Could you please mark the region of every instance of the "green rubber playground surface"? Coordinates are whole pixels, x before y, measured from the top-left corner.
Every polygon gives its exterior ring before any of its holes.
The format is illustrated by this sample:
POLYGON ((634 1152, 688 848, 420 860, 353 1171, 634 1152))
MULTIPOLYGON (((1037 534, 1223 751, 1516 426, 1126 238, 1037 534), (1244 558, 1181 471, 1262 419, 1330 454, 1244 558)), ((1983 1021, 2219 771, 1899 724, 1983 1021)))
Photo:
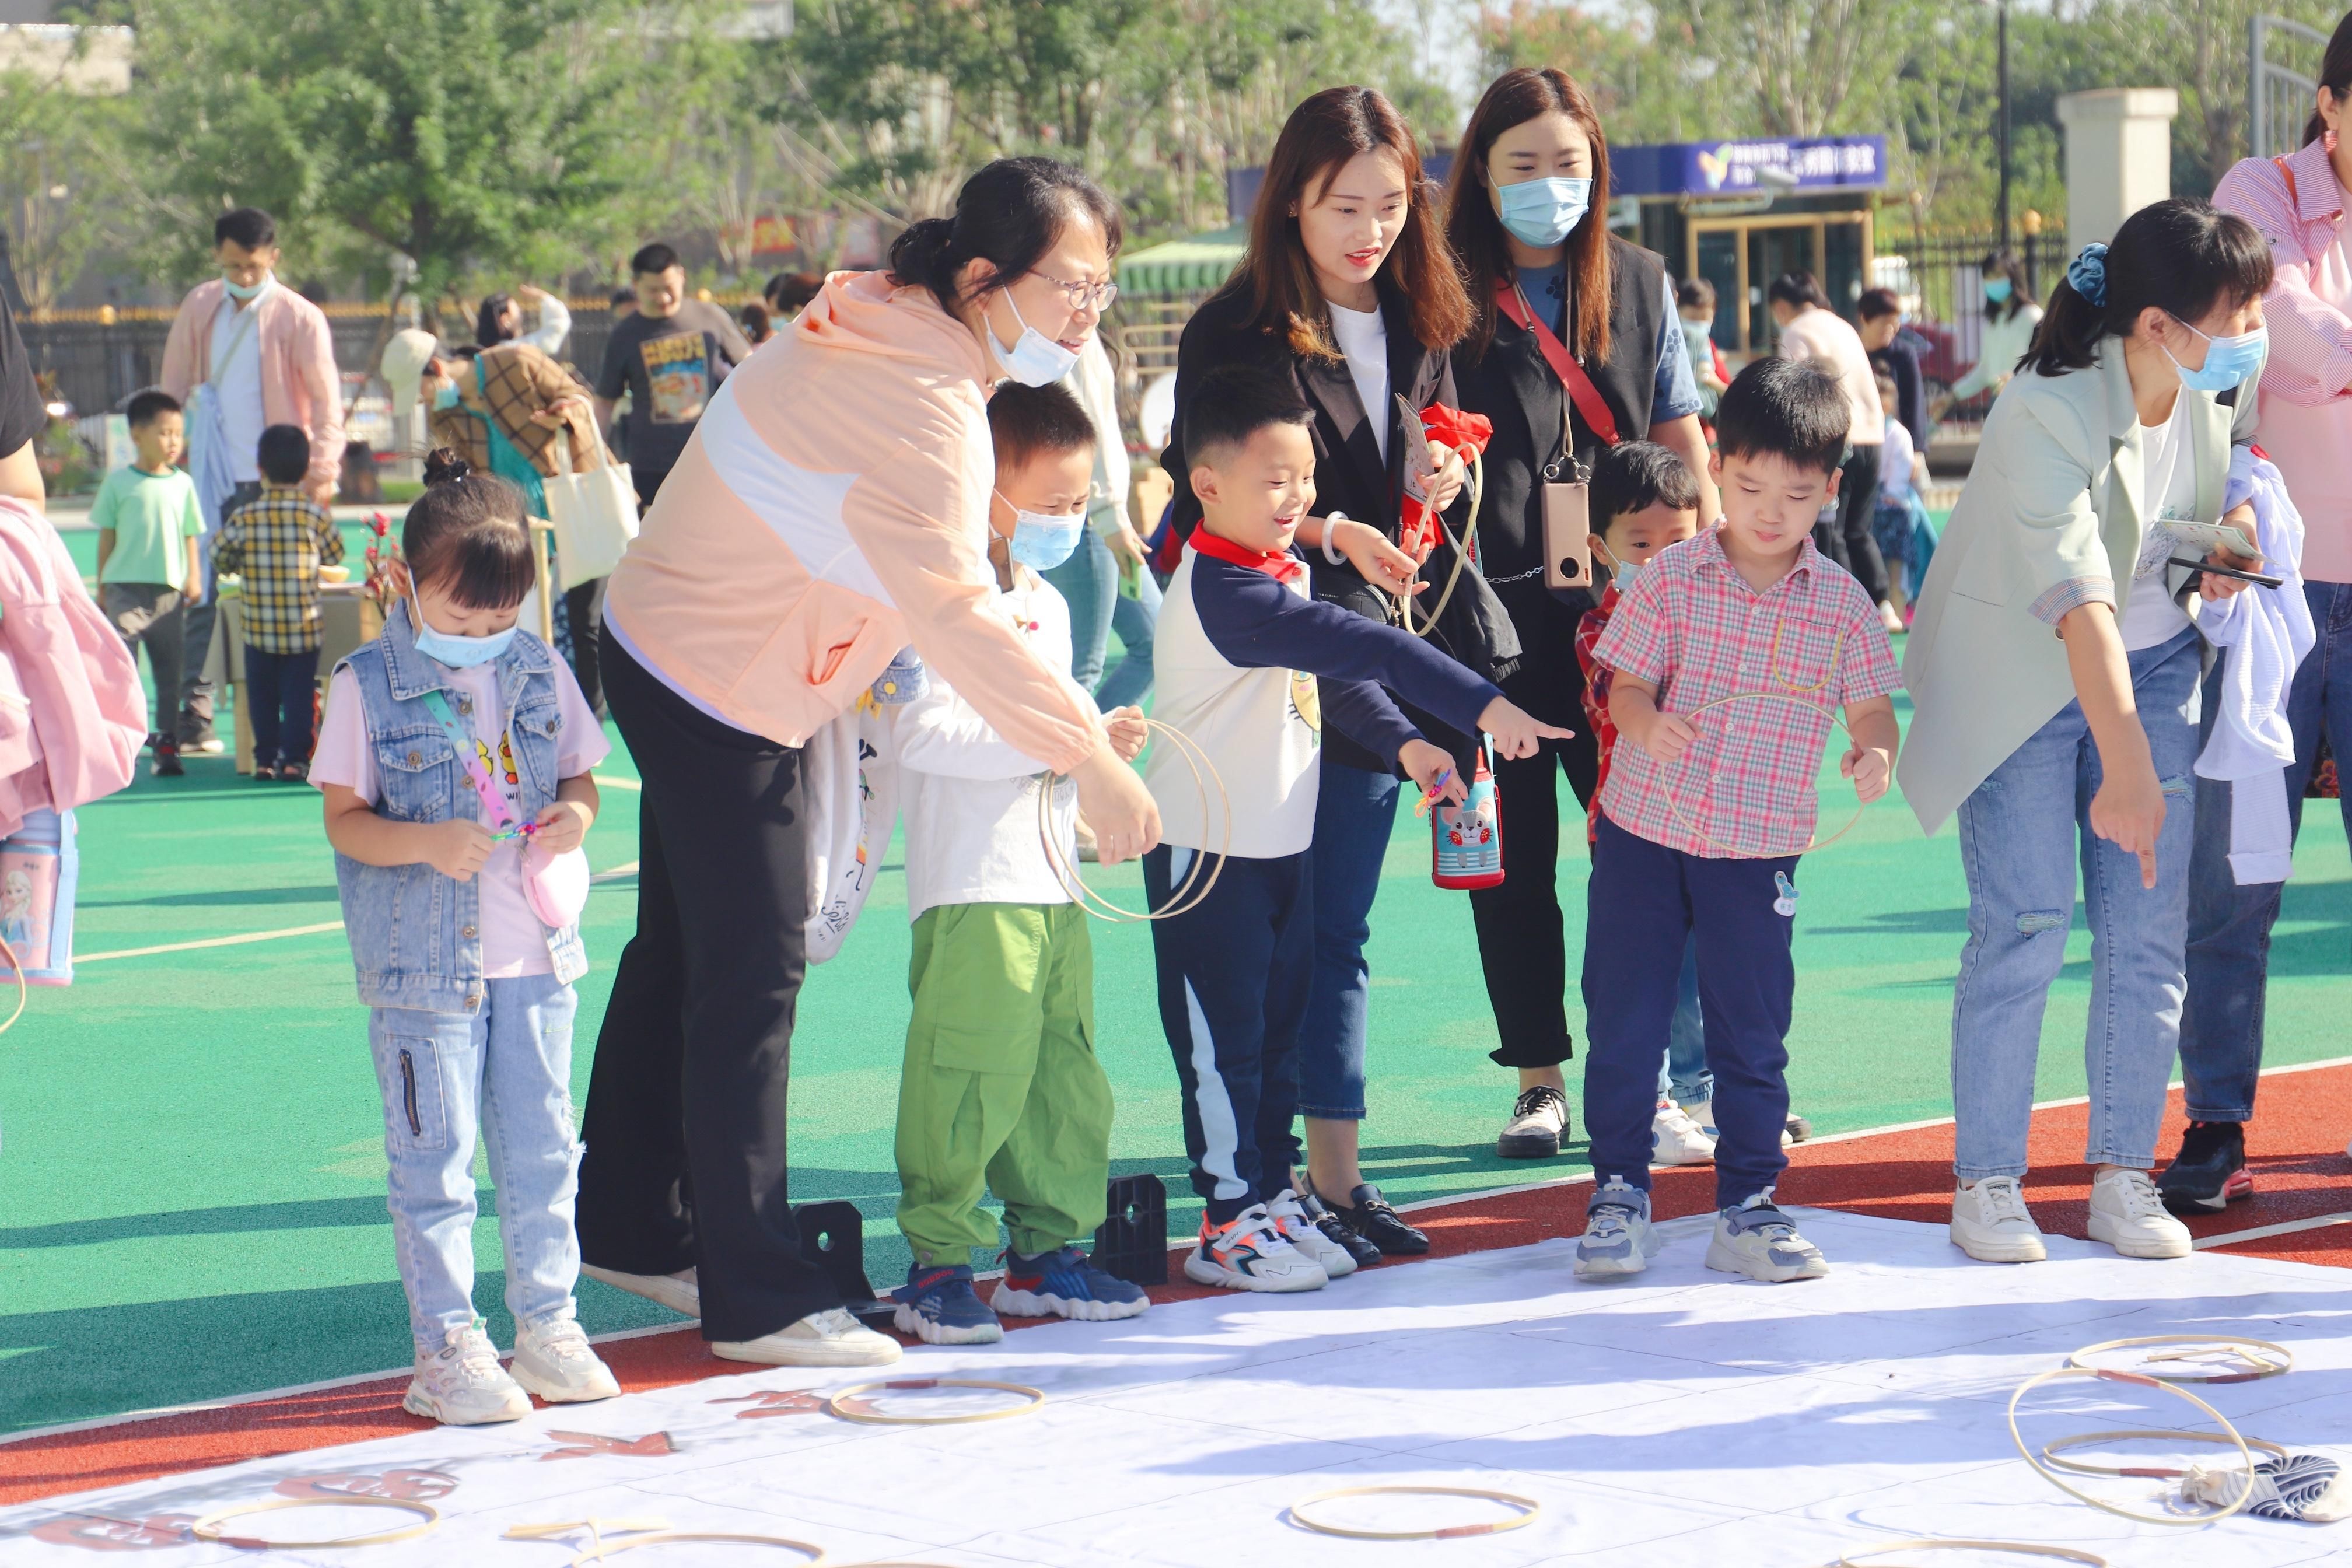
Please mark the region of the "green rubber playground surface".
MULTIPOLYGON (((383 1203, 381 1113, 342 932, 337 896, 314 791, 239 779, 226 758, 193 758, 184 780, 149 779, 80 813, 79 976, 68 991, 36 991, 24 1019, 0 1041, 0 1432, 406 1366, 406 1321, 383 1203)), ((1824 1133, 1946 1115, 1949 988, 1964 930, 1965 891, 1952 834, 1923 840, 1906 808, 1892 797, 1802 868, 1792 1075, 1795 1105, 1824 1133)), ((1491 1151, 1516 1081, 1486 1057, 1496 1045, 1465 897, 1430 885, 1426 826, 1401 810, 1373 921, 1367 1172, 1400 1202, 1579 1172, 1580 1149, 1549 1163, 1497 1161, 1491 1151)), ((890 1147, 909 938, 896 852, 844 954, 811 973, 793 1048, 794 1200, 850 1197, 865 1214, 870 1274, 883 1287, 904 1276, 890 1147)), ((1148 930, 1096 926, 1100 1049, 1118 1092, 1115 1171, 1152 1170, 1171 1181, 1172 1230, 1197 1223, 1182 1173, 1174 1074, 1157 1018, 1148 930)), ((2352 883, 2344 841, 2323 809, 2303 847, 2273 952, 2269 1058, 2273 1066, 2338 1054, 2352 883)), ((597 884, 584 925, 591 959, 575 1053, 574 1093, 583 1098, 614 963, 634 923, 635 880, 626 874, 597 884)), ((2037 1098, 2080 1094, 2089 941, 2079 929, 2049 1013, 2037 1098)), ((608 785, 588 853, 600 872, 635 861, 636 794, 608 785)), ((485 1173, 477 1302, 508 1343, 493 1200, 485 1173)), ((585 1281, 579 1300, 592 1332, 667 1321, 659 1308, 585 1281)), ((1568 834, 1559 877, 1574 965, 1583 942, 1584 846, 1568 834)), ((1126 867, 1093 878, 1114 900, 1139 904, 1140 878, 1126 867)), ((1825 779, 1825 830, 1844 820, 1852 795, 1825 779)), ((600 775, 634 777, 617 751, 600 775)))

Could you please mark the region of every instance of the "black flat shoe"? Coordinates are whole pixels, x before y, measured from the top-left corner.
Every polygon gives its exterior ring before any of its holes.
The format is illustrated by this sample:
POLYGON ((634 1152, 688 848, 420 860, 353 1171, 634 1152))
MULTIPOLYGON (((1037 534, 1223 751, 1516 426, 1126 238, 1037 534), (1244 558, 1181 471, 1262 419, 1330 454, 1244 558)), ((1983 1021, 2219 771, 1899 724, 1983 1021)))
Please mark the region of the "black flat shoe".
POLYGON ((1405 1223, 1374 1184, 1359 1184, 1350 1194, 1351 1203, 1344 1205, 1327 1198, 1320 1201, 1344 1227, 1376 1247, 1381 1254, 1390 1257, 1425 1255, 1431 1248, 1425 1233, 1405 1223))
POLYGON ((1312 1191, 1310 1187, 1300 1193, 1297 1199, 1304 1212, 1323 1236, 1347 1252, 1360 1269, 1381 1262, 1384 1254, 1372 1242, 1347 1227, 1312 1191))

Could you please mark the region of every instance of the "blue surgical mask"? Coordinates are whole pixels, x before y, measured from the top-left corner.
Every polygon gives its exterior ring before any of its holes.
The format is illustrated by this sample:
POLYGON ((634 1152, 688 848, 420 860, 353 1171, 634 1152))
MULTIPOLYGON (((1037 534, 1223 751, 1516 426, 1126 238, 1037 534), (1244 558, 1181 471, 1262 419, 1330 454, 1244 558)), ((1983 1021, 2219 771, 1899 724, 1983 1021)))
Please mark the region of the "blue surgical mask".
POLYGON ((2166 349, 2167 355, 2175 365, 2183 386, 2204 393, 2221 393, 2238 386, 2259 373, 2266 353, 2267 330, 2259 327, 2247 333, 2233 336, 2213 337, 2182 321, 2189 331, 2205 339, 2209 344, 2203 366, 2194 371, 2183 365, 2166 349))
POLYGON ((432 406, 436 411, 446 411, 458 405, 460 399, 458 389, 454 383, 445 383, 435 392, 432 406))
POLYGON ((1642 570, 1644 563, 1617 561, 1612 554, 1606 563, 1610 571, 1612 584, 1622 597, 1629 593, 1638 573, 1642 570))
POLYGON ((516 637, 520 626, 481 637, 462 637, 436 630, 425 619, 414 593, 409 602, 414 645, 419 653, 450 668, 468 668, 493 661, 505 653, 516 637))
POLYGON ((249 301, 257 297, 269 287, 274 279, 273 275, 266 274, 260 282, 251 286, 242 286, 224 277, 223 280, 225 291, 232 298, 241 301, 249 301))
POLYGON ((1500 221, 1511 235, 1528 246, 1546 248, 1561 244, 1588 212, 1592 182, 1590 178, 1542 177, 1498 187, 1500 221))
POLYGON ((1076 353, 1027 326, 1008 289, 1003 297, 1023 331, 1019 339, 1009 352, 996 343, 993 329, 983 324, 989 341, 1002 367, 1012 379, 1026 386, 1040 387, 1056 383, 1068 374, 1079 357, 1076 353))
MULTIPOLYGON (((1015 529, 1007 544, 1010 558, 1042 573, 1060 565, 1071 556, 1080 541, 1086 524, 1083 515, 1054 516, 1031 512, 1014 507, 1015 529)), ((997 492, 1009 508, 1013 504, 997 492)))
POLYGON ((1982 290, 1987 300, 1995 305, 2005 304, 2011 299, 2013 289, 2012 281, 2006 278, 1997 278, 1985 280, 1982 290))

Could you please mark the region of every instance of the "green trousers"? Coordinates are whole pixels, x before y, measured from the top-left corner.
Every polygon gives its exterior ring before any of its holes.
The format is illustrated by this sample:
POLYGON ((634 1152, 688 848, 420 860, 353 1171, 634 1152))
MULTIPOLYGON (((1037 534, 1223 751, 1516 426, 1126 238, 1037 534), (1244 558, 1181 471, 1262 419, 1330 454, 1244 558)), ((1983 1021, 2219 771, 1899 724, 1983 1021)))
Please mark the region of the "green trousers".
POLYGON ((1087 915, 1074 905, 985 904, 935 906, 914 922, 910 982, 913 1002, 898 1101, 895 1153, 902 1188, 898 1221, 919 1262, 965 1263, 971 1247, 996 1247, 999 1229, 981 1201, 991 1187, 1003 1201, 1013 1250, 1034 1256, 1087 1237, 1105 1219, 1112 1099, 1108 1079, 1093 1050, 1092 958, 1087 915))

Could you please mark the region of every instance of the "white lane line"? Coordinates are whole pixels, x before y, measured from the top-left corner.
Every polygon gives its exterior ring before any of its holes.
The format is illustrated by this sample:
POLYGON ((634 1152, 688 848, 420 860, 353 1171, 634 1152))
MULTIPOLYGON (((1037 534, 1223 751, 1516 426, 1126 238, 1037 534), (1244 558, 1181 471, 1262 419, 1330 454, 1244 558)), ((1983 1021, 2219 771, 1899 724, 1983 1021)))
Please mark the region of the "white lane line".
POLYGON ((2330 1215, 2275 1224, 2198 1238, 2191 1244, 2195 1249, 2204 1249, 2259 1240, 2352 1222, 2352 1210, 2330 1215))

